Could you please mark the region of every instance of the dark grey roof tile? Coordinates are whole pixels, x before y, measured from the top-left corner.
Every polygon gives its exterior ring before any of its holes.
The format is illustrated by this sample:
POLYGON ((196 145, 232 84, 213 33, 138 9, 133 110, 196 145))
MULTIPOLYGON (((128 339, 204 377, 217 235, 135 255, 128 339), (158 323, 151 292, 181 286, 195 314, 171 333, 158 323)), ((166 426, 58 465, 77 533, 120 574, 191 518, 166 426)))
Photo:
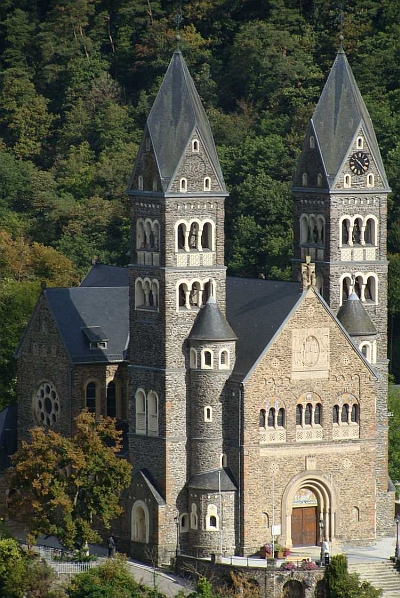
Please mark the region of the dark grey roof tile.
POLYGON ((189 488, 193 489, 206 490, 217 492, 219 491, 226 492, 237 490, 237 486, 234 481, 230 470, 223 468, 219 468, 214 470, 192 476, 190 478, 187 484, 189 488))
POLYGON ((234 340, 237 338, 235 334, 220 309, 214 297, 210 297, 204 307, 199 312, 195 320, 191 331, 188 338, 191 340, 221 341, 234 340))
POLYGON ((353 292, 348 299, 340 308, 337 315, 337 318, 346 330, 350 336, 363 336, 376 335, 377 333, 376 329, 362 303, 359 299, 357 295, 353 292))

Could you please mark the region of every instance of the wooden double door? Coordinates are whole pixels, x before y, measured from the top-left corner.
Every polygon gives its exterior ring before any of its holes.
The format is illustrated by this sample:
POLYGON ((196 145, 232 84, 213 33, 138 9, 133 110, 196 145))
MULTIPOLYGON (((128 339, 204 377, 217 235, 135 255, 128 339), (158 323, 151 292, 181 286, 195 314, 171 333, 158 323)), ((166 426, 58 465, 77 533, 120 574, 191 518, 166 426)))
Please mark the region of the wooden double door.
POLYGON ((311 506, 309 507, 300 507, 292 509, 291 525, 292 533, 292 540, 293 546, 313 546, 318 545, 318 531, 317 506, 311 506))

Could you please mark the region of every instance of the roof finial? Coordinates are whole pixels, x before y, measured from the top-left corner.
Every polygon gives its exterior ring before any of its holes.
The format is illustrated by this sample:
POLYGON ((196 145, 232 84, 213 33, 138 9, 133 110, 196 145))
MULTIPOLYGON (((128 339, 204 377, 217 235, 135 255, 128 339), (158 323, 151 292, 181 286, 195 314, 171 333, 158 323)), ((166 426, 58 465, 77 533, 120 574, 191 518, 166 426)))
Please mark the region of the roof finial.
POLYGON ((343 3, 340 3, 339 8, 339 14, 338 18, 339 26, 339 46, 338 53, 344 53, 343 44, 344 37, 343 33, 344 13, 343 7, 343 3))
POLYGON ((180 52, 180 45, 181 37, 179 33, 180 26, 183 20, 182 9, 182 3, 180 0, 179 5, 179 10, 175 16, 174 18, 176 25, 176 35, 175 37, 177 44, 176 52, 180 52))

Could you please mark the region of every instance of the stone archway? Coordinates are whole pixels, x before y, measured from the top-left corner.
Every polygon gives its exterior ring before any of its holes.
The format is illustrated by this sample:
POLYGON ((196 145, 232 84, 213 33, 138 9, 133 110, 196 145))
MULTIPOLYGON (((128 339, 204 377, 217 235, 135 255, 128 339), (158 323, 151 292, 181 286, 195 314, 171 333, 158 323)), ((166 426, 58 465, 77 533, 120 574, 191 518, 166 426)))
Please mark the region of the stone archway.
POLYGON ((284 584, 283 589, 283 598, 304 598, 304 590, 303 586, 301 582, 296 580, 290 580, 284 584))
MULTIPOLYGON (((316 500, 315 505, 308 509, 309 512, 304 512, 303 516, 310 519, 306 525, 313 525, 313 531, 316 545, 320 540, 319 535, 318 522, 322 519, 324 523, 324 538, 331 542, 334 539, 337 522, 337 492, 332 482, 325 477, 322 472, 316 471, 305 471, 291 479, 286 488, 282 498, 282 533, 285 545, 289 547, 293 547, 292 528, 293 505, 295 495, 301 491, 306 490, 314 496, 316 500)), ((296 545, 310 545, 310 542, 305 542, 296 545)), ((298 520, 299 513, 297 512, 295 516, 298 520)), ((299 525, 297 520, 294 525, 299 525)))
POLYGON ((147 505, 143 501, 139 500, 134 503, 132 510, 131 535, 132 540, 137 542, 148 543, 149 541, 149 513, 147 505))

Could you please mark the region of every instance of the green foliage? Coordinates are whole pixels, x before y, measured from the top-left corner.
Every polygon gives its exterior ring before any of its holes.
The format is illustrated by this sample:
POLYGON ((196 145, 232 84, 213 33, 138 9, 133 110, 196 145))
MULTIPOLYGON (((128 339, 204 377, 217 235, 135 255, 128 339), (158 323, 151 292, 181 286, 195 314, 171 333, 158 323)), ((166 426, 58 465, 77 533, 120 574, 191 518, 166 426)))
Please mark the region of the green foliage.
POLYGON ((87 572, 77 575, 70 583, 66 591, 68 598, 162 598, 163 594, 138 585, 131 573, 125 558, 118 554, 114 559, 106 561, 103 565, 93 568, 87 572))
POLYGON ((18 543, 13 539, 9 538, 5 539, 3 537, 0 541, 0 598, 21 598, 24 594, 24 581, 27 562, 25 556, 19 547, 18 543))
POLYGON ((119 501, 120 492, 130 484, 131 465, 125 460, 117 457, 121 447, 121 433, 115 429, 115 421, 110 418, 100 418, 97 422, 94 415, 84 411, 74 421, 74 433, 72 438, 66 438, 55 432, 38 427, 31 430, 31 443, 23 442, 22 446, 13 458, 13 469, 10 481, 10 487, 16 490, 10 508, 14 516, 27 524, 30 532, 34 538, 41 534, 55 535, 66 548, 85 547, 86 543, 99 541, 100 537, 95 528, 95 521, 108 528, 111 520, 121 514, 122 510, 119 501))
POLYGON ((389 385, 388 404, 388 411, 393 414, 389 419, 389 444, 388 448, 389 458, 389 475, 394 482, 400 481, 400 391, 392 385, 389 385))
POLYGON ((375 588, 367 582, 360 582, 358 574, 349 574, 346 555, 340 554, 332 556, 329 567, 327 567, 325 574, 325 578, 327 590, 327 598, 378 598, 382 596, 382 591, 375 588))

